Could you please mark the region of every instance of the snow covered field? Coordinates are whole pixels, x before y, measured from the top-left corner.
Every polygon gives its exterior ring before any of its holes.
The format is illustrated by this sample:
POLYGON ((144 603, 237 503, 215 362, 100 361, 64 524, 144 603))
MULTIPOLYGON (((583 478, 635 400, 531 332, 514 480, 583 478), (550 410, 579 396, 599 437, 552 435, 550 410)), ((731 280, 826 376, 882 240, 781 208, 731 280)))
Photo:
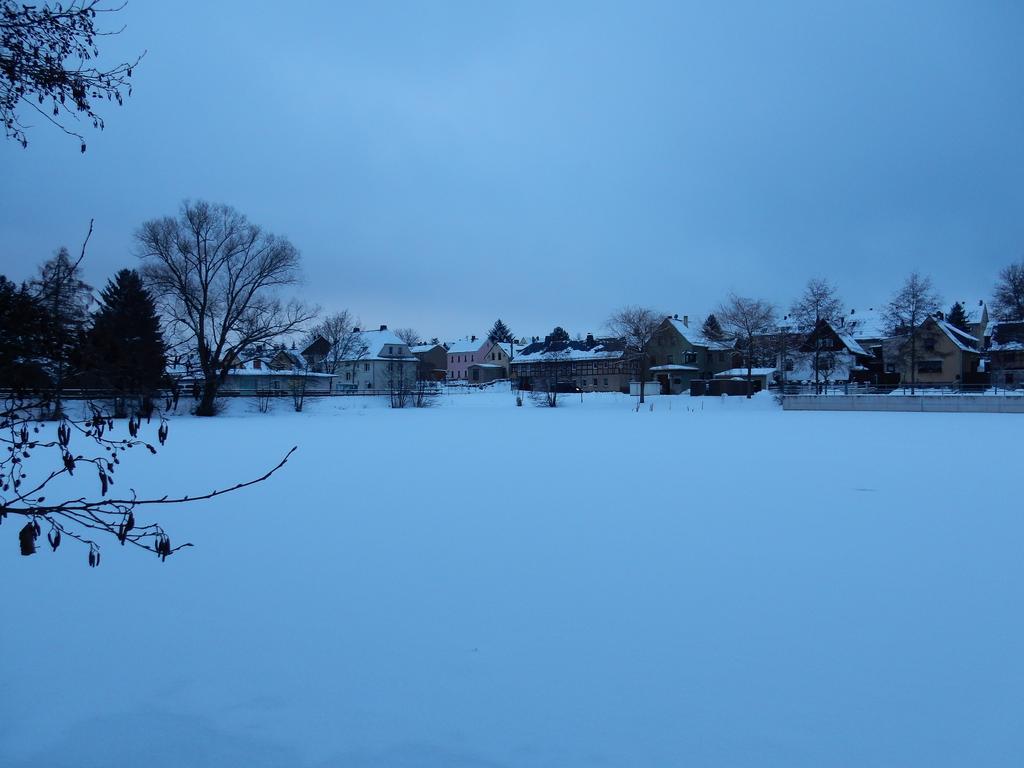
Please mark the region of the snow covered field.
POLYGON ((435 409, 395 411, 365 397, 311 403, 306 413, 242 413, 256 403, 238 401, 219 419, 176 418, 160 456, 134 455, 118 481, 144 492, 196 492, 257 475, 297 443, 294 459, 270 481, 227 498, 158 512, 173 538, 197 544, 161 565, 152 555, 107 544, 102 567, 90 570, 76 547, 18 558, 15 526, 0 527, 0 577, 6 597, 0 653, 0 766, 468 768, 615 766, 1014 766, 1024 765, 1024 568, 1020 486, 1022 417, 1011 415, 781 412, 771 400, 654 398, 654 411, 633 412, 629 398, 612 395, 564 396, 559 409, 516 408, 508 392, 450 396, 435 409))

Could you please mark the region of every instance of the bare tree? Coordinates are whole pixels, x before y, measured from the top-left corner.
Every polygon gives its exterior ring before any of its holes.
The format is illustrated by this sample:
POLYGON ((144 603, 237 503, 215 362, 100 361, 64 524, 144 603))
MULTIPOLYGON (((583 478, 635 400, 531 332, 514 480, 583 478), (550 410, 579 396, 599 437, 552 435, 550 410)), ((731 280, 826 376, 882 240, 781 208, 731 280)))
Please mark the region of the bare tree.
POLYGON ((645 396, 644 388, 650 373, 650 357, 649 348, 657 330, 666 315, 646 307, 629 305, 613 313, 607 323, 610 333, 624 341, 628 350, 632 350, 638 357, 638 376, 640 385, 639 402, 643 404, 645 396))
POLYGON ((895 337, 904 337, 900 347, 909 363, 911 375, 911 394, 915 393, 916 389, 918 346, 917 329, 928 317, 939 310, 940 300, 934 289, 930 278, 915 271, 908 276, 903 285, 893 296, 883 312, 883 316, 888 326, 890 334, 895 337))
MULTIPOLYGON (((835 322, 843 313, 843 305, 835 285, 822 278, 812 278, 808 282, 801 296, 795 301, 790 309, 792 324, 797 332, 805 336, 813 332, 822 321, 835 322)), ((822 368, 822 352, 817 342, 811 354, 816 388, 820 387, 822 368)))
POLYGON ((90 65, 100 55, 96 39, 118 32, 104 32, 95 26, 98 15, 115 13, 121 7, 103 8, 98 0, 74 0, 61 4, 42 3, 32 4, 0 0, 0 119, 4 124, 6 136, 25 147, 28 143, 26 132, 29 127, 23 120, 23 112, 31 110, 39 117, 79 140, 81 152, 87 151, 84 136, 69 126, 78 124, 81 116, 96 129, 104 128, 104 121, 94 109, 96 103, 122 102, 131 92, 130 78, 140 59, 104 70, 90 65))
POLYGON ((756 359, 764 344, 764 340, 770 337, 771 331, 775 323, 776 313, 775 307, 766 301, 739 296, 733 293, 716 309, 715 313, 724 330, 729 334, 736 337, 743 352, 747 370, 748 386, 747 398, 752 395, 752 370, 756 359))
POLYGON ((997 319, 1007 321, 1024 320, 1024 261, 1009 265, 1000 270, 999 276, 994 289, 993 304, 993 313, 997 319))
POLYGON ((54 392, 54 418, 62 418, 62 396, 73 355, 80 349, 92 299, 92 287, 81 280, 80 264, 85 253, 86 246, 92 233, 92 221, 82 249, 82 254, 74 261, 66 248, 61 248, 55 256, 41 266, 39 276, 32 284, 32 288, 44 311, 44 323, 37 355, 46 361, 54 392))
POLYGON ((390 408, 404 408, 408 406, 413 398, 413 386, 415 382, 417 362, 399 360, 389 360, 387 364, 387 380, 390 408))
POLYGON ((404 328, 399 328, 394 331, 395 335, 405 344, 410 347, 416 346, 420 341, 420 337, 418 333, 415 329, 408 327, 402 327, 404 328))
POLYGON ((366 356, 368 349, 366 342, 359 329, 359 321, 347 309, 329 315, 312 327, 307 337, 307 344, 312 343, 318 337, 322 337, 330 347, 323 362, 324 372, 338 374, 342 362, 359 360, 366 356))
POLYGON ((172 323, 188 331, 204 381, 196 415, 214 416, 216 396, 230 370, 248 347, 300 330, 316 313, 295 299, 285 303, 275 294, 278 288, 295 284, 299 278, 299 252, 287 239, 265 232, 228 205, 185 201, 177 218, 166 217, 145 222, 136 234, 140 256, 147 261, 142 274, 172 323))

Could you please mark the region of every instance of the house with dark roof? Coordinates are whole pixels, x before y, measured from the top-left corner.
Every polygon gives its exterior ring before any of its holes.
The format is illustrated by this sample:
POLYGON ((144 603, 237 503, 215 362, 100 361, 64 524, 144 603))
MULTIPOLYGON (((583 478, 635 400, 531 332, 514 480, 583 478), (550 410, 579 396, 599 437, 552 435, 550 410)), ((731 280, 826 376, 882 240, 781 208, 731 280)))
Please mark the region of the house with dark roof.
POLYGON ((546 390, 550 387, 579 389, 583 391, 618 391, 629 393, 629 383, 638 377, 638 355, 627 348, 623 340, 614 338, 595 338, 591 333, 586 338, 576 340, 547 337, 542 341, 535 341, 520 349, 511 361, 512 377, 521 390, 546 390))
POLYGON ((913 335, 905 334, 889 338, 885 343, 885 358, 887 370, 891 373, 899 373, 902 386, 909 386, 912 382, 925 386, 963 386, 980 382, 978 375, 981 362, 981 342, 977 338, 945 321, 941 313, 928 317, 914 330, 913 335), (913 353, 912 338, 916 339, 916 362, 913 353))
POLYGON ((857 379, 858 374, 865 372, 873 357, 839 322, 821 319, 810 333, 804 338, 792 363, 787 369, 787 381, 815 383, 827 385, 831 383, 842 383, 857 379))
POLYGON ((690 392, 690 382, 696 379, 711 379, 718 373, 739 365, 734 340, 714 340, 706 338, 698 327, 690 327, 688 315, 674 315, 665 318, 655 332, 648 347, 651 378, 659 383, 662 394, 677 394, 690 392))
POLYGON ((1024 321, 1003 321, 995 323, 992 327, 988 355, 987 368, 992 386, 1008 389, 1024 389, 1024 321))

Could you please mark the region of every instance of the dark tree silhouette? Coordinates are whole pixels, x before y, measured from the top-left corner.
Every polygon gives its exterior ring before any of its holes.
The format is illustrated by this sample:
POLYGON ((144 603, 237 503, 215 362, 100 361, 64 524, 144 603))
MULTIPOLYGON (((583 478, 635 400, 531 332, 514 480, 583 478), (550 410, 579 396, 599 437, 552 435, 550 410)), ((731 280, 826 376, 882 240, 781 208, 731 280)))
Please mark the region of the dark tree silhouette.
POLYGON ((938 311, 939 299, 935 292, 930 278, 915 271, 908 276, 903 285, 894 295, 884 310, 883 315, 893 337, 902 337, 906 342, 900 347, 911 372, 911 394, 916 393, 917 363, 919 343, 917 329, 926 318, 938 311))
POLYGON ((713 341, 725 341, 726 335, 715 315, 713 313, 708 315, 703 324, 702 329, 702 335, 707 339, 713 341))
POLYGON ((141 56, 131 63, 121 63, 108 70, 93 65, 99 55, 98 38, 121 31, 106 32, 97 27, 97 21, 105 15, 115 13, 122 7, 105 8, 96 0, 73 0, 65 4, 52 3, 31 4, 0 0, 0 119, 4 124, 6 137, 18 141, 23 147, 28 146, 26 113, 34 113, 80 141, 80 151, 86 152, 86 141, 77 128, 82 118, 100 131, 105 123, 95 109, 95 104, 114 101, 120 106, 131 93, 130 77, 141 56))
POLYGON ((93 314, 93 323, 87 334, 82 363, 88 383, 114 390, 116 399, 115 415, 124 415, 125 399, 132 396, 142 397, 144 408, 165 382, 166 350, 154 301, 136 271, 123 269, 109 282, 100 294, 100 308, 93 314))
POLYGON ((276 294, 277 289, 299 282, 299 252, 287 239, 265 232, 229 205, 185 201, 177 218, 166 217, 145 222, 136 235, 141 256, 147 261, 142 274, 170 322, 190 339, 204 381, 196 415, 214 416, 216 395, 232 367, 248 348, 300 331, 316 314, 295 299, 284 304, 276 294))
POLYGON ((994 290, 993 303, 993 311, 997 319, 1007 321, 1024 320, 1024 261, 1009 265, 1000 270, 999 276, 994 290))
POLYGON ((610 316, 607 325, 612 334, 624 341, 628 352, 636 355, 638 363, 639 393, 639 403, 645 403, 645 386, 650 374, 650 353, 649 348, 655 334, 665 315, 649 308, 633 305, 629 305, 615 312, 610 316))
POLYGON ((958 301, 953 304, 946 317, 947 322, 959 329, 965 332, 969 333, 968 320, 963 304, 958 301))
POLYGON ((0 387, 7 389, 40 389, 48 384, 49 380, 39 359, 39 351, 45 323, 45 317, 40 302, 24 283, 20 287, 0 275, 0 387))
POLYGON ((752 370, 755 361, 763 351, 766 342, 770 342, 775 330, 774 325, 776 317, 775 308, 766 301, 730 294, 726 301, 716 310, 716 315, 720 318, 726 332, 736 337, 744 354, 745 365, 747 369, 748 385, 747 398, 752 395, 752 370))
POLYGON ((488 339, 493 342, 501 343, 514 342, 513 334, 509 327, 499 318, 495 322, 488 333, 488 339))
POLYGON ((550 340, 553 342, 568 342, 570 339, 570 335, 565 329, 560 326, 556 326, 552 331, 550 335, 550 340))
MULTIPOLYGON (((55 256, 41 266, 39 277, 32 282, 31 286, 43 310, 43 327, 36 354, 44 361, 52 384, 54 419, 61 416, 63 391, 80 351, 92 301, 92 288, 81 279, 80 263, 85 253, 84 244, 82 254, 73 262, 66 248, 61 248, 55 256)), ((85 244, 93 232, 91 221, 85 244)))

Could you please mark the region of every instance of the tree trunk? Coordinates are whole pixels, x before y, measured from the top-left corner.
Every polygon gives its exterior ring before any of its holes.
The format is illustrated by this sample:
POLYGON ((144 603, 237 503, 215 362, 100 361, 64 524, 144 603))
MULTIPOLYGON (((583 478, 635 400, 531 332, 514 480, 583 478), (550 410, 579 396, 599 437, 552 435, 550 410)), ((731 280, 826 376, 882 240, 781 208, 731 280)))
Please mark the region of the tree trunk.
POLYGON ((216 379, 205 379, 202 387, 200 400, 195 412, 196 416, 214 416, 216 412, 215 405, 216 396, 219 388, 216 379))

